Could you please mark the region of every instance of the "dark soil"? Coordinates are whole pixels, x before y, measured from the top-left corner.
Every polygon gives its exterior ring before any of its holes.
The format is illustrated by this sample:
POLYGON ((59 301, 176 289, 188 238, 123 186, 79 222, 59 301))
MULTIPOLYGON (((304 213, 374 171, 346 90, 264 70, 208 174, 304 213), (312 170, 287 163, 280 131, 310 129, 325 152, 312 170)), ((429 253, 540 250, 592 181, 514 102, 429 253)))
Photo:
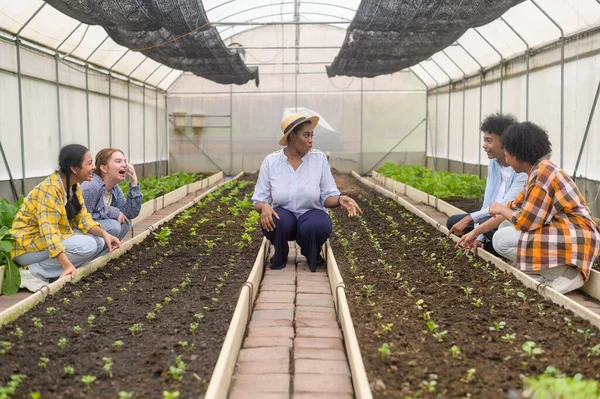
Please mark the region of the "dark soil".
POLYGON ((12 342, 12 349, 0 359, 0 385, 5 385, 13 373, 27 375, 14 397, 29 398, 28 392, 39 391, 42 398, 116 398, 119 391, 135 392, 134 398, 162 398, 164 390, 181 392, 180 398, 203 397, 222 346, 243 282, 247 279, 261 242, 260 227, 249 234, 253 241, 249 244, 241 238, 245 231, 244 223, 252 207, 242 209, 238 216, 232 216, 230 208, 234 203, 225 204, 220 200, 231 192, 238 200, 252 196, 254 176, 243 178, 249 183, 235 194, 236 188, 224 188, 221 194, 208 196, 198 205, 192 208, 189 219, 176 218, 167 225, 173 230, 167 245, 161 246, 152 235, 121 257, 74 285, 69 284, 61 291, 0 330, 0 341, 12 342), (168 373, 180 354, 186 366, 182 381, 174 381, 168 373), (103 357, 110 357, 113 363, 111 379, 103 370, 103 357), (87 391, 80 379, 87 374, 98 378, 87 391), (162 304, 163 309, 155 313, 155 320, 147 320, 147 314, 155 309, 156 304, 162 304), (120 339, 125 343, 121 351, 113 350, 113 342, 120 339), (64 366, 72 366, 75 370, 74 377, 66 377, 64 366), (31 320, 36 317, 42 320, 43 328, 35 329, 31 320), (142 330, 133 336, 129 328, 138 322, 142 330), (63 351, 57 343, 63 337, 69 341, 63 351), (45 369, 38 365, 42 356, 49 359, 45 369), (189 324, 198 322, 197 332, 192 335, 189 324), (19 340, 15 334, 18 326, 24 331, 19 340), (79 335, 72 332, 75 325, 82 327, 79 335), (96 316, 92 325, 88 324, 88 315, 96 316), (56 308, 55 314, 47 314, 48 307, 56 308), (199 322, 194 315, 200 313, 205 317, 199 322), (70 299, 68 305, 62 302, 63 297, 70 299), (165 304, 165 297, 171 298, 171 303, 165 304), (106 307, 105 313, 101 315, 100 307, 106 307), (181 292, 173 293, 172 288, 178 288, 181 292), (187 349, 180 344, 186 341, 187 349))
POLYGON ((588 349, 600 342, 600 331, 563 308, 546 301, 534 291, 524 288, 519 281, 476 258, 468 259, 454 249, 451 241, 397 204, 357 184, 353 177, 338 175, 336 179, 340 190, 356 199, 364 212, 363 218, 349 218, 341 208, 334 211, 334 231, 331 241, 344 282, 361 351, 375 398, 467 398, 506 398, 508 390, 522 390, 521 375, 532 376, 543 373, 547 366, 552 366, 571 376, 578 372, 588 379, 600 379, 600 357, 592 357, 588 349), (448 331, 441 341, 430 333, 426 324, 424 312, 431 312, 429 318, 439 326, 437 332, 448 331), (522 344, 531 340, 545 352, 530 358, 523 350, 522 344), (385 342, 389 345, 391 353, 384 360, 378 350, 385 342), (499 331, 491 331, 490 327, 502 321, 507 324, 499 331), (460 356, 452 357, 450 349, 456 345, 460 350, 460 356), (438 384, 429 393, 425 384, 435 380, 438 384), (587 341, 578 329, 595 333, 587 341), (469 369, 474 369, 472 381, 468 377, 469 369), (517 292, 521 292, 527 297, 525 303, 517 292), (500 338, 515 333, 511 340, 500 338), (467 298, 466 291, 473 289, 467 298))
POLYGON ((471 213, 480 210, 482 206, 482 202, 477 198, 471 198, 454 197, 450 198, 444 198, 443 200, 456 207, 462 210, 466 213, 471 213))

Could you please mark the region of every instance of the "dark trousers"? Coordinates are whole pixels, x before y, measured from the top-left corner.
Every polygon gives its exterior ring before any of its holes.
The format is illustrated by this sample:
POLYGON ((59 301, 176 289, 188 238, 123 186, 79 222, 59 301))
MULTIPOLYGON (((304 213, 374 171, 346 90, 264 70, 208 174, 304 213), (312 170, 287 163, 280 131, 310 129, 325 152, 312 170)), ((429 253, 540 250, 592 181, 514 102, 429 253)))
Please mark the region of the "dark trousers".
MULTIPOLYGON (((486 242, 484 242, 484 249, 494 255, 498 255, 497 254, 493 247, 492 242, 492 238, 494 234, 497 230, 496 229, 489 232, 483 234, 486 239, 486 242)), ((446 222, 447 229, 450 229, 457 223, 470 214, 458 214, 449 217, 446 222)), ((463 232, 465 234, 471 232, 475 227, 472 220, 468 225, 463 232)), ((480 224, 484 223, 492 217, 488 216, 481 219, 480 224)))
POLYGON ((332 232, 332 223, 328 214, 324 211, 315 209, 307 212, 302 215, 297 219, 293 213, 281 207, 274 208, 280 219, 273 218, 276 227, 273 231, 269 232, 263 229, 263 233, 268 240, 273 244, 275 252, 271 262, 271 268, 276 269, 281 269, 285 267, 289 250, 288 241, 296 241, 301 249, 301 254, 306 257, 308 265, 311 271, 315 272, 320 249, 332 232))

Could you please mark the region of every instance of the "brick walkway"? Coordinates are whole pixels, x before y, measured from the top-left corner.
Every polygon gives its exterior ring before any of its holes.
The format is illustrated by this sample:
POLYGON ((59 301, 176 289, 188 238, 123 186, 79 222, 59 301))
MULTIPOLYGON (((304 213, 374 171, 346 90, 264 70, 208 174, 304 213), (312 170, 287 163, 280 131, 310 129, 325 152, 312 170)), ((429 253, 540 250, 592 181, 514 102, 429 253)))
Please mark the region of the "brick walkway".
POLYGON ((341 331, 336 321, 334 305, 325 268, 319 267, 316 273, 311 273, 298 247, 291 242, 287 268, 280 270, 266 270, 254 308, 247 335, 239 355, 229 395, 229 399, 288 399, 321 398, 344 399, 354 397, 350 372, 344 349, 341 331))

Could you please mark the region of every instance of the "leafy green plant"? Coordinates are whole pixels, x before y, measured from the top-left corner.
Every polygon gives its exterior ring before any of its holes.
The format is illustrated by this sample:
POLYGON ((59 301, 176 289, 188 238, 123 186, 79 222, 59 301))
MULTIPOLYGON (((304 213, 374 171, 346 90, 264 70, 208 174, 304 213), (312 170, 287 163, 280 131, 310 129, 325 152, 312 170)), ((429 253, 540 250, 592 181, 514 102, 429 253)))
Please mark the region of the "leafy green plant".
POLYGON ((378 347, 378 352, 380 353, 382 360, 385 360, 391 353, 390 347, 388 343, 383 343, 379 349, 378 347))
POLYGON ((135 334, 141 331, 141 324, 137 323, 136 323, 130 327, 129 330, 131 332, 132 336, 135 336, 135 334))
POLYGON ((546 370, 541 376, 524 378, 523 385, 524 383, 523 397, 529 399, 542 399, 549 398, 556 399, 579 398, 596 398, 600 397, 600 383, 596 380, 584 380, 581 374, 577 374, 573 377, 568 377, 560 373, 560 371, 548 366, 546 370))
POLYGON ((75 334, 79 334, 81 331, 81 327, 77 325, 75 326, 73 326, 72 330, 75 334))
POLYGON ((467 297, 467 299, 470 299, 470 295, 472 294, 473 290, 473 288, 469 287, 461 287, 461 288, 464 292, 467 297))
POLYGON ((502 340, 509 343, 513 343, 515 341, 516 337, 516 333, 508 334, 508 333, 500 338, 502 339, 502 340))
POLYGON ((50 359, 46 357, 40 357, 39 359, 38 366, 41 368, 46 369, 47 366, 50 359))
POLYGON ((48 307, 46 310, 46 312, 50 315, 55 314, 57 310, 56 309, 55 307, 48 307))
POLYGON ((43 327, 43 325, 40 318, 34 317, 30 320, 32 321, 35 328, 38 329, 42 329, 43 327))
POLYGON ((190 324, 190 333, 193 335, 195 335, 197 331, 199 324, 195 322, 194 322, 190 324))
POLYGON ((154 237, 158 240, 159 244, 165 246, 168 242, 168 238, 172 235, 172 231, 168 226, 164 226, 158 233, 153 233, 154 237))
POLYGON ((577 332, 582 334, 584 338, 584 341, 586 344, 591 336, 595 336, 595 333, 591 332, 591 330, 589 329, 584 329, 586 330, 581 329, 577 329, 577 332))
POLYGON ((461 379, 462 382, 466 383, 474 382, 476 369, 475 368, 471 368, 467 370, 467 372, 466 376, 461 379))
POLYGON ((180 392, 178 391, 168 392, 170 391, 163 391, 163 399, 175 399, 179 397, 180 396, 180 392))
POLYGON ((19 327, 18 326, 15 330, 15 335, 17 339, 21 339, 23 335, 23 330, 19 327))
POLYGON ((8 341, 1 341, 0 344, 0 355, 4 355, 9 352, 12 348, 12 343, 8 341))
POLYGON ((537 355, 544 353, 544 350, 538 347, 536 347, 536 343, 533 341, 527 341, 522 345, 522 349, 525 354, 532 358, 534 358, 536 354, 537 355))
POLYGON ((502 321, 498 322, 493 322, 494 326, 489 328, 490 331, 498 331, 502 330, 506 326, 506 322, 505 321, 502 321))
POLYGON ((133 396, 135 392, 131 391, 131 392, 124 391, 120 391, 118 394, 118 399, 131 399, 133 396))
POLYGON ((458 346, 454 345, 450 348, 450 350, 451 356, 454 358, 460 359, 462 355, 462 351, 461 350, 458 346))
POLYGON ((5 266, 4 271, 4 279, 2 287, 3 294, 8 295, 14 295, 18 290, 21 283, 21 278, 18 265, 13 261, 10 255, 15 237, 8 233, 12 225, 14 219, 23 201, 23 197, 20 197, 18 201, 13 205, 5 198, 0 199, 0 266, 5 266))
POLYGON ((62 351, 65 348, 68 342, 67 338, 63 337, 59 339, 58 344, 62 351))
POLYGON ((64 372, 67 377, 71 377, 73 376, 75 371, 74 367, 70 366, 65 366, 64 368, 64 372))
POLYGON ((428 393, 435 393, 437 384, 437 381, 435 380, 428 381, 424 380, 421 383, 425 388, 428 393))
POLYGON ((103 364, 103 369, 106 375, 110 378, 112 378, 112 367, 113 365, 112 358, 108 357, 103 357, 104 365, 103 364))
POLYGON ((182 359, 181 355, 179 355, 176 359, 176 366, 170 366, 168 374, 169 374, 174 381, 181 381, 183 378, 183 373, 185 372, 186 366, 182 359))
POLYGON ((94 376, 90 375, 85 375, 87 376, 83 376, 80 381, 84 384, 86 389, 88 390, 91 388, 91 384, 98 379, 94 376))
POLYGON ((13 395, 17 392, 15 391, 26 377, 27 376, 23 374, 12 374, 6 386, 0 386, 0 399, 8 399, 9 395, 13 395))
POLYGON ((96 317, 94 314, 90 314, 87 319, 87 321, 89 325, 93 325, 94 321, 95 321, 96 317))
POLYGON ((112 346, 115 352, 116 351, 121 351, 124 345, 124 342, 121 340, 117 340, 113 342, 112 346))
POLYGON ((589 347, 587 348, 589 353, 588 352, 588 356, 600 357, 600 344, 598 344, 593 347, 589 347))
POLYGON ((526 303, 528 299, 528 298, 523 292, 519 291, 518 293, 517 291, 517 296, 522 299, 523 303, 526 303))

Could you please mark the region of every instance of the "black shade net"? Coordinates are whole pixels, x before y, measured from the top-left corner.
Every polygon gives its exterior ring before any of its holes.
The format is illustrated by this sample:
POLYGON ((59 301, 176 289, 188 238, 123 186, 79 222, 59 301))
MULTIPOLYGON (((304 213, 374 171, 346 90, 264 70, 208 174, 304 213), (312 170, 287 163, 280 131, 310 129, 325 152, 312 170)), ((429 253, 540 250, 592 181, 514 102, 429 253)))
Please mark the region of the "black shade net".
POLYGON ((257 67, 247 67, 237 50, 228 49, 222 41, 216 28, 210 25, 201 0, 46 0, 47 3, 61 12, 86 24, 102 26, 115 42, 132 50, 139 51, 153 60, 175 69, 186 71, 221 84, 244 84, 251 80, 255 80, 258 87, 259 80, 257 67))
POLYGON ((512 7, 524 1, 520 0, 362 0, 353 20, 348 28, 343 45, 332 64, 326 67, 328 77, 340 75, 358 77, 374 77, 380 75, 393 73, 414 65, 452 44, 470 28, 484 25, 498 18, 512 7))

